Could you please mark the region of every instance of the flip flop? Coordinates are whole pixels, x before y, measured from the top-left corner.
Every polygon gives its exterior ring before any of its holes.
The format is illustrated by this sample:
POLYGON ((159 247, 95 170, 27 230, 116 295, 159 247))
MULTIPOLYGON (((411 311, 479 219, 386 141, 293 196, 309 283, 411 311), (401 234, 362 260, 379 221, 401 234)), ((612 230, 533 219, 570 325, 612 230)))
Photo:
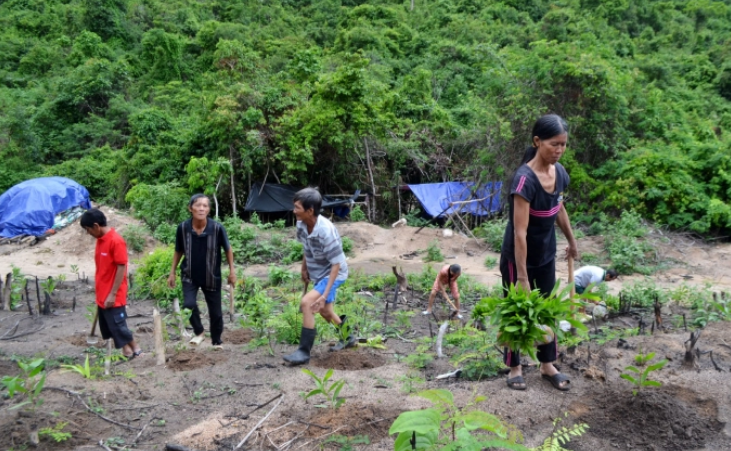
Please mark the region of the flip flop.
POLYGON ((570 391, 570 378, 562 373, 558 373, 552 376, 542 374, 542 378, 547 380, 557 389, 561 391, 570 391), (568 382, 563 386, 559 385, 563 382, 568 382))
POLYGON ((522 391, 526 390, 527 387, 526 387, 524 378, 520 375, 513 378, 507 379, 507 384, 510 389, 515 390, 522 391), (523 384, 522 386, 517 384, 523 384))
POLYGON ((135 352, 131 355, 130 356, 122 355, 122 358, 118 364, 126 363, 134 359, 139 356, 143 355, 143 350, 140 349, 139 351, 135 352))
POLYGON ((189 344, 198 345, 199 345, 204 341, 205 337, 202 335, 196 335, 198 336, 194 336, 189 342, 189 344))

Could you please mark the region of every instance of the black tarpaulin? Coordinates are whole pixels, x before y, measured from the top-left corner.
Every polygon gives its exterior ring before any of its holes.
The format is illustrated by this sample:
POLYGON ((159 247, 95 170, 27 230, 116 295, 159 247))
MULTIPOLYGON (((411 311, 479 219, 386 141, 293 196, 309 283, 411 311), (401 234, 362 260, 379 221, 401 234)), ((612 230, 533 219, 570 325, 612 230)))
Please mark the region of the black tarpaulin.
MULTIPOLYGON (((291 211, 293 207, 293 201, 295 193, 300 189, 290 185, 266 183, 262 190, 261 183, 257 182, 253 184, 245 206, 245 211, 264 213, 271 213, 291 211)), ((347 207, 351 205, 360 193, 358 189, 352 198, 340 199, 323 196, 322 208, 347 207)))

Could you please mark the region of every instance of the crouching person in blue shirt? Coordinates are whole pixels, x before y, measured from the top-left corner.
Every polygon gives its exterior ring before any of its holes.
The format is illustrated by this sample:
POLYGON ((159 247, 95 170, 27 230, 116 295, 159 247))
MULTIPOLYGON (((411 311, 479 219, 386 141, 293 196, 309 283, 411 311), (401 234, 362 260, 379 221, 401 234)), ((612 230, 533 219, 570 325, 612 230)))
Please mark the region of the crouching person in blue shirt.
MULTIPOLYGON (((310 353, 316 336, 315 321, 315 314, 319 313, 324 319, 341 329, 347 320, 346 316, 338 316, 333 309, 337 288, 347 279, 348 270, 340 236, 333 224, 326 218, 320 215, 322 197, 316 189, 306 188, 295 193, 293 211, 297 219, 297 240, 303 244, 304 257, 302 262, 301 275, 303 282, 307 285, 311 280, 315 283, 314 289, 306 293, 301 300, 300 308, 303 313, 303 323, 299 348, 291 354, 283 356, 284 361, 296 365, 309 363, 310 353)), ((330 350, 339 350, 353 346, 356 339, 350 334, 346 340, 342 340, 330 350)))

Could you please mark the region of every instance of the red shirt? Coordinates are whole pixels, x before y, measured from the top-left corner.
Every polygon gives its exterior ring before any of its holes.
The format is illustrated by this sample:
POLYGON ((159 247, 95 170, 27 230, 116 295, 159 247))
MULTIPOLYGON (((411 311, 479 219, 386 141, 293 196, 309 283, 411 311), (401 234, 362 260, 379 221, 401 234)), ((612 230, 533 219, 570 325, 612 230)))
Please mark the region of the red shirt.
MULTIPOLYGON (((118 265, 127 265, 128 261, 128 257, 126 244, 123 238, 111 227, 108 232, 101 237, 97 239, 95 254, 96 272, 95 282, 96 302, 100 307, 104 308, 104 303, 112 288, 118 267, 118 265)), ((125 276, 116 294, 115 302, 113 307, 121 307, 126 305, 126 299, 128 290, 127 275, 125 270, 125 276)))

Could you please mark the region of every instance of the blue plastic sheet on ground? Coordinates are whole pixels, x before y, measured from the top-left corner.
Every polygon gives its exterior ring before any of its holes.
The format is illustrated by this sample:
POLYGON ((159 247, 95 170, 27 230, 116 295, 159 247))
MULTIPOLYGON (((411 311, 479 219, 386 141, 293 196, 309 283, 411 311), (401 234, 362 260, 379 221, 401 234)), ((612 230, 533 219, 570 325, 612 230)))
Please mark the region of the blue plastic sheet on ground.
POLYGON ((13 237, 21 235, 41 236, 54 227, 54 219, 57 214, 78 206, 86 209, 91 208, 88 191, 85 187, 70 179, 62 177, 45 177, 28 180, 14 186, 0 196, 0 237, 13 237))
POLYGON ((408 185, 427 213, 431 216, 445 216, 455 212, 471 214, 477 216, 487 216, 500 210, 500 193, 503 182, 489 182, 475 189, 474 183, 460 182, 447 182, 445 183, 418 184, 408 185), (454 206, 449 208, 449 203, 480 199, 484 200, 454 206))

